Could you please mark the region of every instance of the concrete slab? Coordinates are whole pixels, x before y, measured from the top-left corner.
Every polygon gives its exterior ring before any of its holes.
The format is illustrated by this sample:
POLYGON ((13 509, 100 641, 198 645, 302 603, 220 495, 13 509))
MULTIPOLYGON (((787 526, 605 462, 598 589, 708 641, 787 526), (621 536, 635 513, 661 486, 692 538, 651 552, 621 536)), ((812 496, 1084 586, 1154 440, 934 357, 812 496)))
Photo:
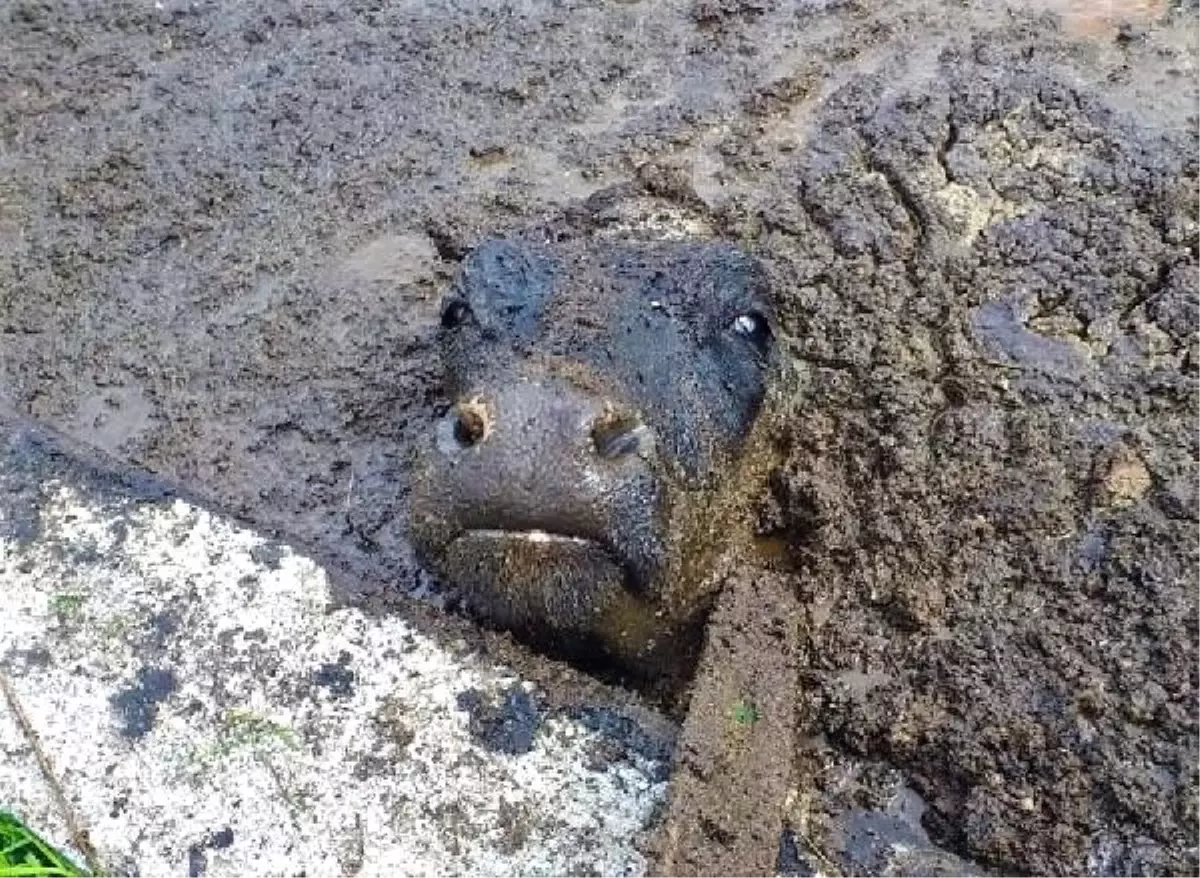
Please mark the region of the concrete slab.
MULTIPOLYGON (((0 434, 0 667, 105 870, 118 874, 613 874, 642 875, 647 863, 634 844, 665 796, 669 744, 631 745, 612 736, 613 724, 545 709, 533 684, 475 654, 443 646, 399 617, 375 617, 331 602, 328 573, 315 562, 135 475, 105 475, 76 461, 37 430, 9 424, 0 434)), ((0 807, 14 811, 42 834, 83 861, 14 711, 0 699, 0 807)))

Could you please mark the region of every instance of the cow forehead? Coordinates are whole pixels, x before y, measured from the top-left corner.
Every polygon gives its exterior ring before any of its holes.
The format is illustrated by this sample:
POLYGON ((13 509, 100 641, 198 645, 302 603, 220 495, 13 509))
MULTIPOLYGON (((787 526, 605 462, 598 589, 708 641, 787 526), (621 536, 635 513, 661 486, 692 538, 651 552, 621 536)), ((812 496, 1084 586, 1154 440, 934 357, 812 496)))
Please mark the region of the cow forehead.
POLYGON ((586 243, 548 245, 517 240, 499 239, 485 242, 468 257, 456 283, 455 294, 464 298, 479 312, 478 317, 497 334, 531 341, 534 335, 557 335, 564 331, 606 331, 650 308, 686 322, 728 316, 741 306, 770 310, 770 297, 765 275, 757 261, 730 245, 718 243, 608 243, 598 246, 586 243))

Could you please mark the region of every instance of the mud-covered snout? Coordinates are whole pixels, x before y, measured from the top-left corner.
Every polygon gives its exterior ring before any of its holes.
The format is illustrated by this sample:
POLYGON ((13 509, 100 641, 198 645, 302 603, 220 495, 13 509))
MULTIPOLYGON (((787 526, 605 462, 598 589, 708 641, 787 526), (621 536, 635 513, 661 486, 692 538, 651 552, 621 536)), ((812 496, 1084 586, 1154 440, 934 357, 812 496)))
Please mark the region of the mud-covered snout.
POLYGON ((419 464, 413 499, 413 541, 424 563, 458 589, 471 609, 499 625, 558 640, 644 638, 642 615, 653 614, 654 586, 664 559, 664 527, 656 469, 655 435, 634 410, 561 381, 516 378, 504 385, 478 388, 458 400, 437 424, 419 464))

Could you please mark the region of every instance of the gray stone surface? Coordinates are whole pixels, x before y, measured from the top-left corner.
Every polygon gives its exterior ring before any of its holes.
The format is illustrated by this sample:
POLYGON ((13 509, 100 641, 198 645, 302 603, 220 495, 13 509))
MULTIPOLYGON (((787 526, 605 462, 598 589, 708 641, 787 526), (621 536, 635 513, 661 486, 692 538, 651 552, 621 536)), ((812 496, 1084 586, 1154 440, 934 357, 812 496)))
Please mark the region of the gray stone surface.
MULTIPOLYGON (((327 573, 311 560, 183 499, 90 475, 18 429, 0 443, 0 587, 6 610, 0 617, 0 665, 107 871, 134 874, 641 874, 646 863, 633 844, 665 793, 665 759, 624 751, 615 759, 594 723, 539 709, 538 690, 505 668, 439 644, 397 616, 377 617, 331 604, 327 573)), ((0 804, 80 859, 27 739, 7 705, 0 709, 0 804)))

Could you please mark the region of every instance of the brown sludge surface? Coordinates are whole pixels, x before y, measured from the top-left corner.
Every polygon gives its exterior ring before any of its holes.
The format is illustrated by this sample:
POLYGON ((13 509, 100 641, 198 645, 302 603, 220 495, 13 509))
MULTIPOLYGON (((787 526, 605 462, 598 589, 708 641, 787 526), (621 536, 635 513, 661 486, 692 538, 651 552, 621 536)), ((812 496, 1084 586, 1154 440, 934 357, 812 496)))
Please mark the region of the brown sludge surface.
MULTIPOLYGON (((861 821, 915 792, 924 802, 923 828, 943 847, 1004 872, 1187 873, 1196 869, 1196 193, 1196 152, 1117 118, 1091 93, 1054 79, 1014 54, 982 44, 942 56, 933 83, 892 88, 867 76, 831 94, 810 147, 789 167, 793 186, 743 220, 778 266, 805 384, 779 438, 788 460, 774 475, 771 520, 795 551, 800 602, 808 612, 801 655, 799 767, 810 797, 791 818, 796 826, 861 821)), ((888 845, 845 855, 855 870, 888 870, 888 845)))
MULTIPOLYGON (((707 816, 670 854, 681 871, 903 873, 982 869, 1010 873, 1197 873, 1197 215, 1195 3, 1109 4, 1104 17, 1071 17, 1077 4, 739 1, 447 3, 306 3, 268 12, 256 4, 13 2, 0 7, 0 309, 0 403, 179 482, 263 527, 280 530, 345 572, 346 598, 380 606, 426 585, 405 543, 406 473, 413 446, 440 408, 432 343, 439 291, 465 249, 482 236, 525 225, 651 162, 688 180, 722 235, 764 258, 774 273, 792 366, 781 392, 777 464, 761 507, 763 535, 788 544, 786 580, 800 609, 795 656, 753 652, 755 609, 735 590, 708 638, 729 640, 731 660, 704 666, 689 746, 702 756, 687 808, 707 816), (789 692, 764 692, 750 742, 697 732, 724 727, 737 680, 785 680, 794 659, 799 683, 789 692), (796 721, 767 749, 760 738, 793 709, 796 721), (706 784, 703 765, 735 767, 706 784)), ((562 703, 578 703, 577 679, 502 643, 506 659, 530 663, 562 703)))
POLYGON ((795 780, 784 742, 792 739, 797 689, 796 638, 801 614, 791 584, 775 574, 751 571, 730 575, 713 612, 702 660, 679 741, 667 815, 659 834, 658 875, 729 874, 761 875, 773 872, 783 818, 782 807, 795 780))

